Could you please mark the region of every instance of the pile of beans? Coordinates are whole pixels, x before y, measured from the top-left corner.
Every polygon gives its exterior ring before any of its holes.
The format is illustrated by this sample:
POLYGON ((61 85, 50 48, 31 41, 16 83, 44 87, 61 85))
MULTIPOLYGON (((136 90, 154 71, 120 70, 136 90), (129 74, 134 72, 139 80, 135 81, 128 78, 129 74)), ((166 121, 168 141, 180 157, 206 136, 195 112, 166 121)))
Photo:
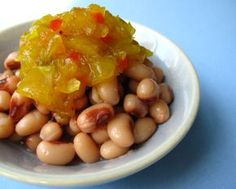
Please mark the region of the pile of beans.
POLYGON ((170 115, 169 106, 173 100, 173 94, 171 89, 168 84, 164 83, 164 75, 161 69, 153 66, 149 60, 145 60, 144 64, 137 64, 130 67, 121 75, 111 80, 86 89, 75 101, 77 115, 72 118, 63 117, 56 113, 50 112, 45 106, 38 104, 31 99, 23 96, 16 92, 17 85, 20 80, 19 76, 20 62, 16 62, 17 52, 13 52, 5 59, 4 64, 5 70, 0 76, 0 139, 7 139, 25 144, 30 151, 35 152, 40 161, 45 163, 55 165, 64 165, 70 163, 75 157, 79 157, 83 162, 92 163, 104 159, 113 159, 125 154, 136 145, 144 142, 150 138, 157 129, 158 125, 163 123, 169 119, 170 115))

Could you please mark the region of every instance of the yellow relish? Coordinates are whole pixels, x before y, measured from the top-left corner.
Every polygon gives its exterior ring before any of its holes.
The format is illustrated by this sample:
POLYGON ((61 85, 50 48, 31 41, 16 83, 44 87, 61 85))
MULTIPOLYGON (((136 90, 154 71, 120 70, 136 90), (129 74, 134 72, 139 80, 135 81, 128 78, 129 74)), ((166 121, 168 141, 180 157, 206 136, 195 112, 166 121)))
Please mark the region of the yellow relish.
POLYGON ((152 54, 149 50, 141 46, 135 41, 133 36, 135 31, 131 24, 124 21, 118 16, 113 16, 109 11, 102 7, 92 3, 88 8, 74 8, 70 11, 55 15, 47 15, 34 22, 28 32, 21 36, 18 59, 21 63, 20 75, 21 79, 17 89, 18 93, 33 99, 38 103, 47 106, 49 110, 59 113, 71 115, 74 113, 73 101, 77 98, 77 94, 86 87, 90 87, 98 84, 117 76, 121 73, 128 67, 133 64, 143 63, 144 59, 152 54))

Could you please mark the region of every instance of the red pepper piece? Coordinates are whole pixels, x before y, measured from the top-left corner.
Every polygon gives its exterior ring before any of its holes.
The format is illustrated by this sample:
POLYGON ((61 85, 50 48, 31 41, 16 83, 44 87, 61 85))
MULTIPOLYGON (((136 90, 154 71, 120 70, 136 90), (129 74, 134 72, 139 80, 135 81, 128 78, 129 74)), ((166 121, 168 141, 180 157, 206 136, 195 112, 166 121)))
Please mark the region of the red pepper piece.
POLYGON ((88 76, 84 75, 79 75, 78 77, 78 81, 79 79, 81 83, 81 87, 84 88, 85 88, 88 82, 88 76))
POLYGON ((109 43, 113 41, 113 37, 112 36, 108 34, 109 35, 105 35, 107 36, 101 38, 102 41, 106 43, 109 43))
POLYGON ((128 66, 129 62, 127 57, 126 57, 123 59, 118 61, 118 68, 122 73, 128 66))
POLYGON ((105 19, 104 20, 104 15, 102 13, 98 12, 99 13, 95 13, 94 16, 94 17, 96 21, 97 22, 101 24, 103 24, 105 19))
POLYGON ((81 56, 78 52, 73 51, 69 54, 69 58, 77 62, 80 62, 81 56))
POLYGON ((53 20, 52 20, 50 24, 50 28, 55 31, 57 31, 60 27, 62 23, 62 19, 58 18, 53 20))

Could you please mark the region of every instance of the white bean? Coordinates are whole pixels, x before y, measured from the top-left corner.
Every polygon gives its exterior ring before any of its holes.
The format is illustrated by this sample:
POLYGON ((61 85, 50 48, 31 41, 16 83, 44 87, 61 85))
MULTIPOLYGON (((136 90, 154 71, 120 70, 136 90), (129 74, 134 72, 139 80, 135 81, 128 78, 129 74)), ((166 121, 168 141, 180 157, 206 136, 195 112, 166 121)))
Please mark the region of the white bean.
POLYGON ((9 110, 11 95, 6 91, 2 90, 0 90, 0 111, 5 111, 9 110))
POLYGON ((150 106, 149 113, 153 119, 154 119, 156 123, 160 124, 163 123, 169 119, 170 115, 169 107, 168 106, 165 101, 161 100, 159 100, 157 101, 150 106))
POLYGON ((26 136, 39 132, 43 126, 48 120, 48 116, 45 115, 40 113, 38 110, 35 110, 25 115, 16 125, 16 133, 21 136, 26 136))
POLYGON ((72 143, 52 142, 45 141, 41 141, 37 147, 36 151, 38 159, 41 161, 48 164, 55 165, 64 165, 70 163, 73 159, 75 155, 75 152, 74 147, 72 143))
POLYGON ((117 79, 115 78, 108 80, 98 84, 96 87, 98 94, 103 101, 103 102, 108 103, 112 105, 114 105, 118 104, 120 98, 119 93, 117 81, 117 79))
POLYGON ((134 132, 135 143, 137 144, 141 143, 145 141, 152 136, 152 135, 155 131, 157 126, 156 125, 155 121, 151 118, 147 117, 143 118, 141 118, 136 121, 134 125, 133 134, 134 132))
POLYGON ((15 130, 13 120, 6 114, 4 113, 0 113, 0 139, 4 139, 10 137, 14 132, 14 128, 15 130))
POLYGON ((25 143, 28 148, 29 149, 33 152, 36 152, 37 147, 42 140, 37 132, 36 134, 34 134, 30 135, 26 138, 25 143))
POLYGON ((41 129, 40 134, 40 138, 45 141, 56 141, 60 139, 63 133, 61 126, 56 122, 50 121, 44 125, 41 129))
POLYGON ((129 148, 127 147, 121 147, 119 146, 111 140, 109 140, 102 144, 101 149, 100 147, 100 152, 101 156, 105 159, 113 159, 118 157, 128 152, 129 148))
POLYGON ((92 163, 98 161, 100 157, 99 149, 96 144, 88 134, 84 133, 80 132, 82 133, 77 134, 74 139, 74 147, 77 154, 80 158, 83 161, 87 163, 92 163))
POLYGON ((133 123, 132 118, 128 115, 130 114, 122 113, 118 113, 120 114, 116 114, 108 123, 107 129, 109 137, 110 137, 113 142, 122 147, 130 147, 134 142, 134 138, 132 130, 133 123))

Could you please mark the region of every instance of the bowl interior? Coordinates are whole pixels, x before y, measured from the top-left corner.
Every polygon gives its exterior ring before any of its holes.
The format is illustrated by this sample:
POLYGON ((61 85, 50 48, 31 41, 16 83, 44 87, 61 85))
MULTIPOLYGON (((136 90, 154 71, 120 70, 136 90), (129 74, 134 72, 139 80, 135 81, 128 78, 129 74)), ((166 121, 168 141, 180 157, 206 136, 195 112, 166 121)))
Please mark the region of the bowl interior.
MULTIPOLYGON (((117 179, 141 170, 159 159, 171 150, 182 139, 189 129, 195 117, 198 108, 199 100, 199 88, 196 74, 191 64, 182 51, 166 38, 160 34, 138 24, 133 23, 136 29, 136 39, 142 44, 152 50, 155 53, 151 59, 155 64, 163 69, 165 74, 167 83, 173 88, 175 99, 171 106, 172 115, 168 122, 160 126, 152 138, 137 149, 130 151, 128 154, 116 159, 107 161, 102 161, 92 164, 86 164, 82 163, 66 166, 51 166, 43 164, 37 159, 35 155, 28 151, 22 146, 4 141, 0 141, 0 174, 19 180, 34 183, 38 183, 52 185, 86 185, 99 183, 117 179)), ((29 27, 31 23, 21 24, 0 33, 0 61, 3 62, 4 58, 12 51, 17 49, 19 38, 29 27)), ((1 64, 1 71, 4 69, 1 64)))

